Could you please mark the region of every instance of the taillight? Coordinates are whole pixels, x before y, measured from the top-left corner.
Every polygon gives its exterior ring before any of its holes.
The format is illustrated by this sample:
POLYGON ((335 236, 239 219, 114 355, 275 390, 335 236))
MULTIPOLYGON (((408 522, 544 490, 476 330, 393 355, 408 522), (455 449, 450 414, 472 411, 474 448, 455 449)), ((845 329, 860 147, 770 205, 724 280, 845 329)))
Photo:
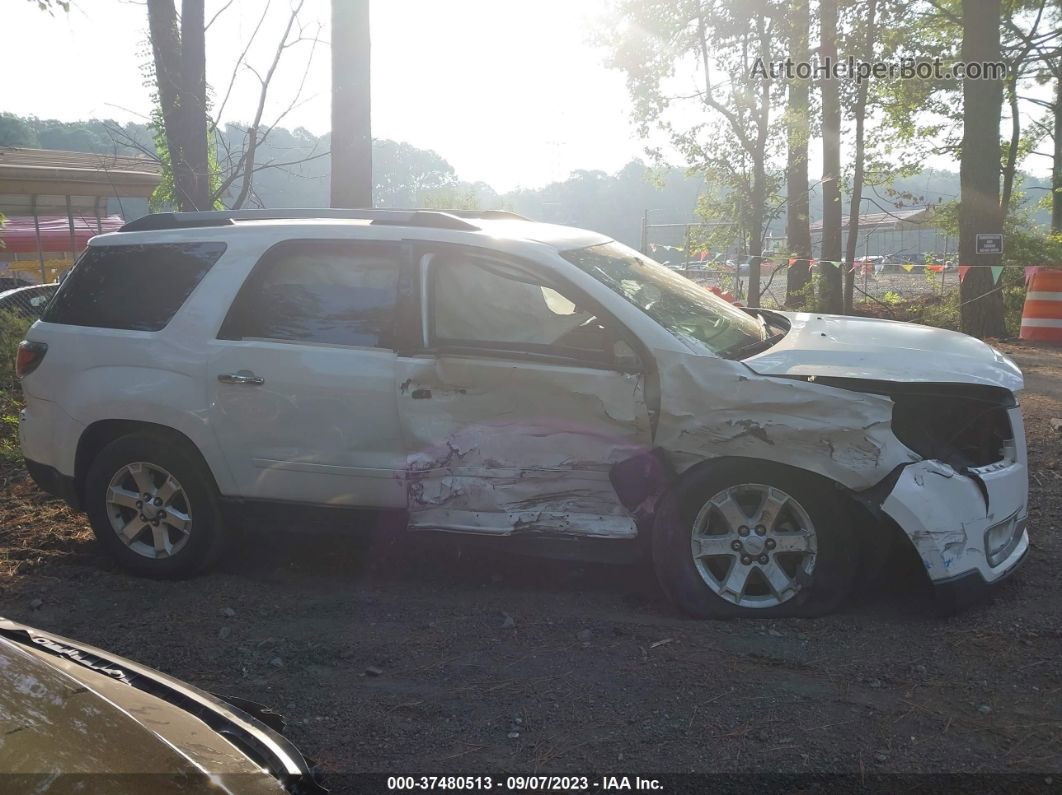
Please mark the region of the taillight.
POLYGON ((46 343, 27 340, 22 340, 19 345, 17 351, 15 371, 18 378, 22 378, 31 373, 40 365, 47 351, 48 347, 46 343))

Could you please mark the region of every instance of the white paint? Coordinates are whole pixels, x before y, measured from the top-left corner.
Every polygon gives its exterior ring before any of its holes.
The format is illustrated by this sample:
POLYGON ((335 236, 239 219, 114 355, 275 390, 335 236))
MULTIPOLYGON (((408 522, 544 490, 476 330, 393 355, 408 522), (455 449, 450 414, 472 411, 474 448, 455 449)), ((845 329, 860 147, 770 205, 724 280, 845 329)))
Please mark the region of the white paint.
POLYGON ((657 351, 657 362, 661 380, 662 405, 656 444, 667 451, 680 472, 706 459, 729 456, 773 461, 816 472, 855 490, 871 487, 899 465, 918 460, 918 456, 897 440, 890 429, 892 401, 884 396, 854 392, 797 380, 772 378, 751 373, 744 364, 710 357, 657 351))
POLYGON ((792 329, 775 347, 742 363, 691 351, 646 314, 558 255, 558 248, 589 245, 605 239, 586 231, 519 222, 484 222, 477 232, 310 220, 104 236, 93 244, 223 240, 229 248, 166 328, 156 334, 35 323, 28 338, 50 344, 44 363, 22 383, 28 401, 20 429, 23 448, 32 459, 72 476, 79 435, 97 419, 143 420, 178 429, 198 446, 224 495, 410 509, 412 528, 497 534, 536 533, 625 538, 636 534, 634 518, 620 503, 608 477, 613 465, 660 447, 678 472, 722 456, 777 462, 819 474, 856 492, 872 488, 899 466, 907 466, 882 506, 911 538, 935 580, 975 569, 991 580, 1011 566, 1027 540, 994 570, 985 562, 983 531, 1026 505, 1026 453, 1020 411, 1010 411, 1015 440, 1007 460, 977 472, 989 491, 989 511, 974 479, 936 461, 921 461, 891 431, 892 402, 888 398, 780 376, 833 376, 891 381, 984 384, 1020 390, 1022 374, 1010 359, 971 337, 905 323, 791 313, 792 329), (223 318, 255 261, 273 243, 294 238, 417 240, 470 245, 520 259, 545 278, 556 274, 601 305, 652 354, 645 373, 623 373, 588 364, 548 362, 505 352, 401 354, 371 349, 248 341, 236 344, 215 339, 223 318), (261 388, 217 384, 216 374, 246 369, 265 379, 261 388))
POLYGON ((652 447, 641 376, 593 368, 512 360, 499 356, 443 356, 435 357, 399 357, 399 409, 407 454, 406 477, 411 527, 470 531, 505 535, 527 531, 624 537, 636 534, 633 519, 618 501, 608 476, 611 466, 652 447), (431 399, 415 399, 413 394, 430 389, 431 399))
POLYGON ((923 461, 906 468, 892 491, 882 504, 882 509, 899 524, 911 539, 932 580, 944 580, 977 571, 988 583, 996 580, 1016 565, 1028 548, 1028 532, 1023 530, 1020 539, 1007 558, 994 567, 989 565, 984 549, 985 533, 992 526, 1012 516, 1021 522, 1027 514, 1028 471, 1024 431, 1020 411, 1015 408, 1010 413, 1016 444, 1002 466, 983 467, 976 470, 988 492, 987 509, 983 493, 973 478, 958 473, 939 462, 923 461))
POLYGON ((909 323, 875 319, 804 313, 783 313, 794 324, 785 338, 766 352, 748 359, 747 364, 760 374, 811 375, 907 382, 977 383, 1002 387, 1015 392, 1023 389, 1022 373, 1011 359, 980 340, 961 333, 909 323))

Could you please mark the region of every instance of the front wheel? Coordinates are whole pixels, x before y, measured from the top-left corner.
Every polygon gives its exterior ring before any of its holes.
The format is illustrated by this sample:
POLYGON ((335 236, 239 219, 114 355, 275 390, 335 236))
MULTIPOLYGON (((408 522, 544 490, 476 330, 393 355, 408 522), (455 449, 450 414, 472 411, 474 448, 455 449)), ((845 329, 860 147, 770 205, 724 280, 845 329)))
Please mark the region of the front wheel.
POLYGON ((196 573, 212 563, 221 552, 225 538, 212 479, 194 450, 189 450, 187 443, 149 433, 123 436, 104 447, 91 465, 85 480, 86 509, 96 537, 124 568, 138 575, 161 578, 178 578, 196 573))
POLYGON ((740 464, 704 476, 680 499, 671 499, 658 516, 653 537, 654 564, 662 587, 682 610, 699 617, 771 617, 820 615, 832 611, 849 595, 858 567, 858 543, 845 521, 846 514, 829 485, 809 475, 762 463, 740 464))

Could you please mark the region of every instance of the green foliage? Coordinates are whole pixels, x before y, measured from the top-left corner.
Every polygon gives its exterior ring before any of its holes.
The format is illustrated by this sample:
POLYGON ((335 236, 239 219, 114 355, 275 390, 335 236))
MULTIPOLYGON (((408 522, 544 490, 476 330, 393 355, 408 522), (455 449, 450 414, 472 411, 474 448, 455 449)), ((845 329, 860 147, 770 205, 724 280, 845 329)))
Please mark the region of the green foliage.
POLYGON ((36 132, 27 120, 8 112, 2 112, 0 116, 0 146, 39 148, 40 143, 36 132))
POLYGON ((448 186, 423 191, 418 195, 417 206, 430 209, 447 209, 476 210, 480 209, 479 199, 473 187, 464 187, 448 186))
POLYGON ((16 312, 0 312, 0 391, 8 391, 17 385, 14 368, 16 349, 33 321, 16 312))
MULTIPOLYGON (((151 116, 149 127, 152 135, 153 146, 161 167, 161 180, 149 200, 148 207, 151 212, 160 212, 178 207, 171 157, 166 138, 162 112, 156 100, 156 104, 151 116)), ((221 184, 221 178, 218 160, 218 135, 215 131, 208 133, 208 166, 210 170, 211 195, 217 194, 221 184)), ((224 197, 219 196, 214 202, 212 209, 218 210, 225 209, 224 197)))
POLYGON ((958 238, 959 224, 958 220, 960 203, 957 199, 937 204, 933 210, 933 214, 934 224, 944 232, 953 237, 958 238))
POLYGON ((1045 234, 1019 227, 1015 224, 1006 230, 1002 264, 1012 266, 1053 265, 1062 266, 1062 233, 1049 233, 1045 234))
POLYGON ((1026 293, 1024 271, 1025 266, 1048 265, 1062 266, 1062 234, 1043 234, 1020 227, 1021 220, 1016 218, 1014 224, 1009 224, 1005 234, 1003 261, 1005 266, 1000 281, 1003 291, 1005 321, 1008 333, 1016 336, 1020 330, 1020 321, 1026 293))
POLYGON ((814 313, 826 311, 825 303, 822 298, 820 289, 822 277, 821 268, 831 266, 820 266, 812 270, 810 280, 800 290, 790 294, 791 299, 795 293, 798 297, 794 304, 801 307, 801 311, 814 313))
POLYGON ((27 330, 32 321, 15 312, 0 312, 0 462, 11 463, 21 461, 21 452, 18 437, 18 413, 22 404, 21 393, 14 369, 16 352, 18 344, 24 337, 27 330))
POLYGON ((0 415, 0 461, 6 464, 20 464, 23 458, 18 436, 18 410, 21 406, 16 393, 5 393, 0 395, 0 411, 5 412, 0 415))
POLYGON ((954 330, 958 330, 960 326, 960 298, 958 289, 949 292, 943 297, 926 303, 909 318, 902 318, 930 326, 954 330))
POLYGON ((163 121, 161 108, 156 104, 151 115, 151 121, 150 126, 155 152, 161 167, 161 177, 160 182, 149 199, 148 207, 151 212, 158 212, 178 206, 172 164, 165 133, 165 126, 163 121))
MULTIPOLYGON (((709 223, 724 223, 730 228, 714 227, 697 242, 715 248, 743 238, 747 245, 761 237, 772 207, 780 207, 776 197, 782 171, 778 161, 786 139, 783 114, 770 112, 784 97, 783 81, 763 79, 753 67, 759 61, 781 51, 785 33, 770 0, 719 3, 649 2, 642 0, 615 0, 610 9, 611 18, 599 41, 609 49, 608 65, 624 73, 632 105, 632 116, 643 139, 655 130, 664 135, 692 172, 702 175, 710 188, 698 203, 698 214, 709 223), (696 82, 696 93, 678 97, 672 88, 677 73, 696 82)), ((659 160, 659 151, 651 152, 659 160)))
MULTIPOLYGON (((906 168, 919 163, 930 154, 954 153, 961 130, 961 101, 956 101, 961 85, 959 81, 917 77, 910 79, 870 81, 869 107, 880 109, 882 123, 870 127, 868 161, 876 172, 879 164, 887 164, 887 168, 906 168)), ((931 0, 931 2, 879 3, 880 22, 876 57, 880 60, 912 59, 916 63, 931 63, 937 59, 947 66, 959 59, 962 34, 958 20, 962 18, 959 0, 931 0)), ((863 5, 853 2, 846 15, 860 16, 863 5)), ((842 42, 840 50, 843 54, 847 49, 842 42)))

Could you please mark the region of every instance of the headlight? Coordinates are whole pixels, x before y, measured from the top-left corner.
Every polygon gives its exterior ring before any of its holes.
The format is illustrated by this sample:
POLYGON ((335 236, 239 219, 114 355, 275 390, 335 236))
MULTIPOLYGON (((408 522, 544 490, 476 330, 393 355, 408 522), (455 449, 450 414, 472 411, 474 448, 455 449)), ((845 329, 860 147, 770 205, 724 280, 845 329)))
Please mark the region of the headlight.
POLYGON ((1027 522, 1027 517, 1019 517, 1016 512, 1004 520, 988 528, 985 533, 984 542, 986 556, 989 566, 994 567, 1003 562, 1013 550, 1020 540, 1025 530, 1027 522))

